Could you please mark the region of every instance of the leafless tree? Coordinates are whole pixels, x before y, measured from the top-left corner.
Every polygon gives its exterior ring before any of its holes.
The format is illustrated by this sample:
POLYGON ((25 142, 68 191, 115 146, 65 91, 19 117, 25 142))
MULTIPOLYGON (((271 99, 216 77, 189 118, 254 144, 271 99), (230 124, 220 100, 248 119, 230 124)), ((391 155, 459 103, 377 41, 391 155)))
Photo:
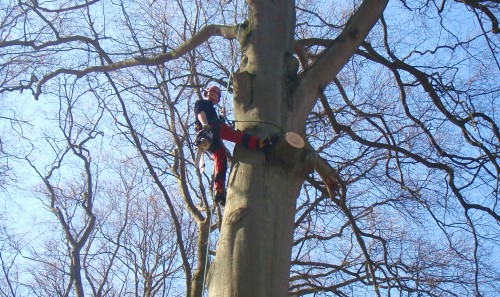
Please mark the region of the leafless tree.
MULTIPOLYGON (((314 1, 193 1, 112 2, 102 1, 40 3, 35 1, 2 4, 0 39, 2 74, 0 94, 29 93, 42 104, 60 101, 59 106, 70 106, 68 91, 88 100, 84 108, 100 111, 79 119, 75 127, 68 116, 60 130, 68 147, 57 157, 53 171, 70 152, 84 164, 92 164, 86 145, 100 139, 142 167, 132 173, 152 188, 138 200, 121 191, 136 209, 151 210, 151 216, 142 217, 134 212, 112 213, 128 222, 100 232, 113 244, 114 264, 121 260, 123 270, 144 273, 132 294, 161 295, 167 286, 182 286, 186 296, 201 296, 206 286, 210 296, 357 296, 361 295, 494 296, 499 293, 498 269, 493 255, 498 252, 498 200, 500 133, 498 126, 498 25, 499 1, 355 1, 348 3, 318 3, 314 1), (269 155, 235 146, 228 183, 228 202, 225 209, 215 208, 210 195, 211 177, 194 167, 192 109, 194 101, 202 98, 200 88, 215 83, 230 93, 223 103, 239 129, 263 137, 293 131, 303 136, 308 143, 304 149, 291 149, 283 139, 269 155), (152 256, 162 257, 174 248, 176 255, 166 257, 169 269, 162 271, 152 256), (85 128, 79 138, 69 129, 96 123, 101 120, 99 129, 85 128), (168 211, 168 227, 152 223, 162 216, 160 209, 168 211), (157 235, 168 231, 172 235, 168 246, 157 235), (178 277, 182 271, 182 284, 171 279, 170 271, 178 277), (211 244, 219 234, 215 253, 211 244), (142 250, 137 243, 149 239, 142 250)), ((51 169, 40 175, 50 191, 71 201, 84 201, 93 188, 90 182, 75 186, 72 194, 51 184, 51 169)), ((82 294, 74 278, 64 278, 62 293, 73 287, 76 295, 82 294)), ((126 293, 116 288, 100 291, 93 287, 93 295, 126 293)), ((99 284, 96 267, 75 267, 84 270, 99 284)), ((96 171, 84 166, 83 176, 95 176, 96 171)), ((95 215, 93 208, 83 216, 90 223, 95 215)), ((94 232, 95 226, 82 224, 79 229, 94 232)), ((86 204, 64 205, 85 209, 86 204)), ((82 251, 69 243, 68 250, 82 251)))
POLYGON ((2 223, 0 226, 0 267, 1 271, 0 278, 0 296, 16 296, 19 290, 19 268, 15 259, 20 255, 16 251, 15 244, 17 240, 9 233, 6 222, 6 216, 3 210, 0 214, 0 218, 2 223))
POLYGON ((61 232, 64 236, 65 245, 68 261, 59 267, 61 263, 55 262, 48 273, 59 272, 52 275, 61 277, 54 280, 54 287, 58 286, 57 295, 67 296, 72 289, 76 296, 84 296, 84 279, 82 265, 82 256, 84 248, 94 231, 96 220, 94 212, 94 205, 97 188, 98 165, 92 158, 91 150, 92 141, 99 137, 102 133, 99 129, 100 121, 104 110, 98 106, 94 109, 88 108, 84 102, 85 96, 74 92, 74 85, 63 85, 59 91, 60 105, 55 119, 65 142, 60 142, 57 138, 46 135, 47 145, 52 147, 55 156, 50 167, 44 172, 27 156, 27 160, 39 175, 44 185, 41 199, 46 206, 57 218, 61 232), (61 282, 67 273, 69 281, 61 282), (79 117, 87 119, 87 121, 78 121, 79 117), (67 284, 62 287, 63 282, 67 284))

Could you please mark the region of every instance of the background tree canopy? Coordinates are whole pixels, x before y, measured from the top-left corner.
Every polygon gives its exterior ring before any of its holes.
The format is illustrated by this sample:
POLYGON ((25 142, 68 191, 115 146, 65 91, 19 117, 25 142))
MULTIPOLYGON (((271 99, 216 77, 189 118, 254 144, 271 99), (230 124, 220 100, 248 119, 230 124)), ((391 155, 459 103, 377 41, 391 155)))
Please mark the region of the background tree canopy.
MULTIPOLYGON (((307 139, 309 154, 305 161, 311 167, 303 177, 298 198, 288 197, 294 209, 293 240, 274 258, 283 256, 287 275, 272 281, 285 284, 290 296, 499 296, 500 290, 499 252, 500 112, 500 43, 498 33, 499 1, 390 1, 375 26, 338 73, 328 73, 342 57, 330 57, 333 48, 344 41, 344 29, 370 18, 368 11, 358 17, 354 14, 363 5, 383 5, 376 1, 217 1, 211 0, 167 1, 90 0, 42 1, 1 1, 0 7, 0 296, 203 296, 210 281, 210 292, 227 289, 215 278, 222 273, 210 267, 216 256, 254 259, 251 253, 232 254, 216 246, 229 244, 218 239, 242 200, 261 201, 255 193, 238 193, 239 187, 231 185, 227 209, 216 208, 212 201, 210 168, 201 173, 195 166, 193 102, 202 98, 201 90, 211 84, 223 88, 222 106, 238 127, 265 136, 282 123, 262 121, 271 103, 261 102, 245 114, 237 98, 248 90, 232 78, 233 73, 261 74, 259 66, 248 61, 266 54, 255 51, 255 58, 247 55, 253 34, 261 34, 261 26, 279 41, 283 30, 290 27, 294 39, 284 57, 266 57, 284 62, 282 94, 296 94, 320 65, 322 80, 302 97, 315 97, 304 123, 289 124, 307 139), (291 11, 295 18, 284 25, 272 18, 281 11, 291 11)), ((230 180, 244 183, 237 164, 263 164, 263 170, 277 165, 261 154, 256 157, 236 147, 230 180)), ((243 274, 250 286, 258 286, 268 271, 259 271, 253 275, 243 274)), ((248 248, 263 251, 266 243, 243 241, 248 248)), ((282 171, 296 172, 297 165, 279 164, 282 171)), ((267 190, 268 183, 249 185, 267 190)), ((266 239, 270 246, 278 243, 273 237, 266 239)), ((271 42, 269 35, 258 41, 271 42)))

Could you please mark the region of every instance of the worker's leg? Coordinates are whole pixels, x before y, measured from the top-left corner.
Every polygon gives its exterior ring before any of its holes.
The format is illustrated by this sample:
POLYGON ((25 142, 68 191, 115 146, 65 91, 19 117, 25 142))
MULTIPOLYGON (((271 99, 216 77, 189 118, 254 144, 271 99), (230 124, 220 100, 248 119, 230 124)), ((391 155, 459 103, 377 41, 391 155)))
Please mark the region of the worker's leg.
POLYGON ((230 141, 248 148, 252 150, 256 150, 259 149, 259 144, 260 138, 240 131, 235 130, 225 124, 221 123, 219 126, 219 138, 230 141))
POLYGON ((227 167, 227 157, 224 145, 220 145, 217 149, 212 152, 212 156, 214 160, 214 188, 215 192, 224 192, 225 186, 226 175, 227 167))

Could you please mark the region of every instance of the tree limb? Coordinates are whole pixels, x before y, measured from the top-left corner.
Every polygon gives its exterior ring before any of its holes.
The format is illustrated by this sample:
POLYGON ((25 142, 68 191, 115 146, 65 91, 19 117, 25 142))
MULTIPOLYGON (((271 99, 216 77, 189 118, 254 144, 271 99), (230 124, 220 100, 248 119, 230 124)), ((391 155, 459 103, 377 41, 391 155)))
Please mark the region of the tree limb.
POLYGON ((37 101, 42 92, 42 88, 45 83, 59 75, 65 74, 74 75, 79 78, 91 73, 107 73, 136 66, 151 66, 160 65, 172 60, 175 60, 188 52, 193 50, 200 45, 205 42, 211 37, 216 36, 220 36, 228 39, 232 39, 236 38, 239 25, 234 26, 216 25, 207 25, 199 31, 191 38, 172 51, 149 57, 136 57, 117 62, 99 66, 93 66, 83 69, 76 69, 60 68, 46 75, 38 81, 36 83, 36 90, 34 96, 37 101))
POLYGON ((341 34, 336 38, 330 47, 325 50, 320 59, 301 76, 301 83, 294 95, 294 100, 297 112, 301 115, 308 114, 316 102, 318 94, 318 86, 320 89, 333 79, 352 56, 381 16, 388 2, 387 0, 365 0, 351 18, 350 18, 341 34))
POLYGON ((335 200, 334 196, 340 196, 341 200, 345 202, 346 190, 346 185, 336 170, 323 158, 319 154, 313 147, 308 144, 306 148, 306 156, 305 165, 307 169, 311 168, 317 172, 320 176, 324 182, 331 200, 335 200))

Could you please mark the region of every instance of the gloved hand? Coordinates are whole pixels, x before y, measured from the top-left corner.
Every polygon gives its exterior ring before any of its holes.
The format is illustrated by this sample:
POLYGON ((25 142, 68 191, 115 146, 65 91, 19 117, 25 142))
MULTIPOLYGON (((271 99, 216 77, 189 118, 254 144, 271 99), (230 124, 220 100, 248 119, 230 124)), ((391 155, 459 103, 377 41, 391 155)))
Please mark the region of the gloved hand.
POLYGON ((211 128, 210 129, 210 125, 206 124, 203 125, 203 130, 207 131, 208 132, 209 132, 211 128))

